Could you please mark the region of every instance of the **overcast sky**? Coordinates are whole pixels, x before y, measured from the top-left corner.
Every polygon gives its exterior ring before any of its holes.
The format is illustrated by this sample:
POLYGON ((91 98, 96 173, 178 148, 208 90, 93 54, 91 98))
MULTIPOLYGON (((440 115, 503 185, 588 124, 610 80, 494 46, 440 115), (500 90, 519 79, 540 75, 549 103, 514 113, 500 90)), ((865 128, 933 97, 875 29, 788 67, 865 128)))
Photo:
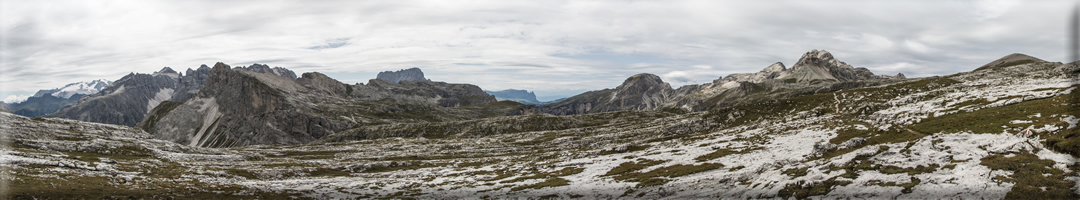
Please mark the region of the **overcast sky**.
POLYGON ((167 66, 179 71, 222 62, 235 66, 259 63, 288 68, 298 73, 317 71, 347 83, 365 83, 381 71, 420 67, 431 80, 474 84, 488 90, 521 89, 536 91, 538 96, 567 96, 584 91, 615 87, 628 77, 638 73, 655 73, 674 86, 705 83, 732 73, 756 72, 777 61, 790 67, 803 53, 815 49, 827 49, 837 58, 856 67, 865 67, 877 74, 903 73, 910 77, 944 75, 971 70, 1010 53, 1023 53, 1051 61, 1064 61, 1066 18, 1075 1, 1008 1, 1004 0, 910 1, 555 1, 316 1, 32 1, 0 0, 0 96, 32 94, 36 90, 60 87, 71 82, 99 79, 115 80, 129 73, 150 73, 167 66))

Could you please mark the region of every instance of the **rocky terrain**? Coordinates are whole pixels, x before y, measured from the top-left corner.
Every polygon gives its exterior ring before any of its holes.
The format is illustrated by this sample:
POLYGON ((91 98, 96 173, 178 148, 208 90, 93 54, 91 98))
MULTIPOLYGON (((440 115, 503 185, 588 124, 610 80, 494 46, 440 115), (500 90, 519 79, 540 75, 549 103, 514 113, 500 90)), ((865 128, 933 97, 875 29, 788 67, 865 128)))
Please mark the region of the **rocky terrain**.
POLYGON ((394 83, 398 83, 401 81, 429 81, 424 76, 423 72, 418 68, 409 68, 411 69, 406 69, 395 71, 387 71, 381 72, 377 75, 377 79, 389 81, 394 83))
MULTIPOLYGON (((340 98, 317 99, 312 96, 353 95, 361 85, 338 86, 314 73, 288 83, 267 75, 215 66, 213 77, 228 77, 214 83, 256 86, 268 92, 244 91, 235 92, 252 106, 293 108, 317 116, 342 116, 332 120, 350 119, 366 125, 347 128, 301 145, 253 145, 224 148, 208 148, 176 143, 136 128, 53 118, 30 118, 0 112, 0 129, 5 130, 0 163, 11 198, 278 198, 288 197, 326 199, 351 198, 383 198, 458 199, 462 198, 711 199, 781 198, 964 199, 1080 199, 1080 167, 1076 160, 1080 153, 1080 97, 1076 63, 1063 64, 1011 55, 973 71, 948 76, 905 79, 826 70, 792 71, 792 79, 763 78, 761 83, 807 83, 821 87, 786 98, 765 99, 690 110, 655 109, 657 105, 680 105, 668 99, 683 94, 647 74, 632 76, 620 88, 604 90, 605 105, 594 104, 592 110, 609 106, 634 107, 630 110, 562 116, 539 114, 461 118, 454 117, 500 104, 522 105, 514 102, 483 103, 453 108, 438 106, 423 109, 447 120, 429 120, 405 114, 409 109, 372 118, 357 115, 365 104, 340 98), (837 79, 856 77, 870 80, 826 81, 826 74, 837 79), (315 93, 323 95, 294 95, 289 88, 315 93), (629 94, 635 98, 618 98, 630 91, 649 91, 629 94)), ((215 107, 192 101, 219 102, 213 91, 204 87, 197 96, 172 110, 215 107)), ((394 91, 428 91, 377 80, 362 86, 394 91)), ((732 91, 710 83, 683 97, 719 90, 732 91)), ((396 99, 423 98, 398 95, 396 99)), ((732 84, 757 84, 751 80, 732 84)))
POLYGON ((107 86, 112 82, 105 80, 94 80, 92 81, 84 81, 68 84, 63 87, 59 88, 38 91, 32 96, 21 102, 13 103, 1 103, 7 109, 14 110, 14 113, 24 116, 33 117, 41 116, 55 112, 67 105, 73 103, 82 96, 96 93, 107 86))
POLYGON ((507 90, 493 91, 484 91, 487 93, 496 97, 497 100, 506 100, 518 102, 520 103, 533 105, 542 104, 536 97, 535 93, 525 90, 505 89, 507 90))
POLYGON ((906 78, 902 73, 894 76, 875 75, 866 68, 856 68, 838 60, 825 50, 813 50, 804 54, 792 68, 786 68, 783 63, 777 62, 756 73, 743 73, 731 74, 709 83, 698 85, 688 85, 675 89, 655 75, 649 74, 638 74, 629 78, 616 88, 588 92, 553 103, 539 107, 540 112, 558 115, 566 115, 631 110, 664 110, 701 111, 772 99, 788 98, 796 96, 872 86, 895 82, 906 78))
POLYGON ((155 138, 192 146, 209 147, 230 147, 273 144, 306 144, 328 135, 349 129, 371 125, 390 123, 432 122, 451 121, 497 116, 529 114, 536 110, 518 103, 500 103, 474 85, 426 81, 401 81, 397 83, 374 78, 367 84, 347 85, 318 72, 305 73, 298 79, 270 73, 263 73, 245 68, 233 68, 219 62, 211 69, 204 85, 194 97, 182 102, 166 102, 152 110, 150 114, 136 126, 147 131, 155 138))

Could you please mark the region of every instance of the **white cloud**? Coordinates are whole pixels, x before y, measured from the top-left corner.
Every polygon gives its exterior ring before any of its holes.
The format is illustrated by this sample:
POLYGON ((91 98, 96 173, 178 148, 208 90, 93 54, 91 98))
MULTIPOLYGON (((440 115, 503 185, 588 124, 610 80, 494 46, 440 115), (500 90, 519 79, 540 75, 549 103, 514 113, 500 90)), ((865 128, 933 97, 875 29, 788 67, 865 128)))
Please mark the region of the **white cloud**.
POLYGON ((22 102, 26 100, 31 96, 29 95, 10 95, 3 99, 4 104, 5 103, 18 103, 22 102))
MULTIPOLYGON (((178 70, 218 62, 244 66, 256 62, 289 68, 299 72, 318 71, 336 74, 374 74, 381 71, 420 67, 432 80, 476 84, 486 89, 521 89, 551 91, 590 90, 614 87, 631 74, 643 73, 668 74, 679 70, 688 74, 686 84, 705 83, 719 77, 710 72, 755 72, 777 61, 793 65, 801 54, 812 49, 827 49, 843 61, 858 67, 883 66, 901 62, 916 63, 922 66, 948 66, 933 69, 945 74, 969 70, 1006 54, 1020 52, 1050 60, 1061 60, 1060 48, 1046 48, 1062 44, 1063 30, 1058 23, 1031 23, 1048 19, 1064 19, 1070 1, 1047 1, 979 4, 993 20, 977 23, 970 18, 972 4, 929 1, 882 2, 874 1, 777 1, 761 2, 733 1, 621 1, 615 0, 551 2, 491 1, 397 1, 276 1, 255 3, 240 1, 0 1, 0 91, 32 91, 66 83, 70 80, 115 79, 132 72, 150 73, 166 65, 178 70), (936 53, 913 55, 924 50, 936 53), (461 65, 457 63, 478 63, 484 65, 461 65)), ((375 77, 333 77, 350 80, 366 80, 375 77)))
POLYGON ((1002 16, 1008 12, 1011 8, 1019 4, 1021 2, 1018 0, 978 0, 974 2, 975 8, 974 13, 979 21, 994 19, 1002 16))
POLYGON ((909 49, 916 52, 921 53, 929 53, 934 50, 933 49, 921 43, 915 41, 909 40, 905 40, 904 45, 909 49))

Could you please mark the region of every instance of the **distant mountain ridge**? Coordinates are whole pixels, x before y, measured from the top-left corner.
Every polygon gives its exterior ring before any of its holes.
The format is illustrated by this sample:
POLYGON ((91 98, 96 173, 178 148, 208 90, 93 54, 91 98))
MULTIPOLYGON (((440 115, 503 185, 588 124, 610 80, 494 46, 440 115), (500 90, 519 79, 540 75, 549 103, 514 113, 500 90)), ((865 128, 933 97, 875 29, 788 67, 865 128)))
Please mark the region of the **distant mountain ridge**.
POLYGON ((885 82, 906 79, 902 73, 895 76, 876 75, 865 68, 856 68, 834 58, 830 52, 823 50, 813 50, 804 54, 794 66, 788 68, 779 62, 770 65, 757 73, 738 73, 729 75, 701 85, 686 85, 674 90, 656 75, 650 74, 639 74, 632 76, 617 88, 591 91, 554 103, 538 107, 541 112, 558 115, 567 115, 629 110, 659 110, 670 108, 686 111, 698 111, 767 99, 782 98, 837 90, 875 85, 885 82))
POLYGON ((82 96, 95 93, 108 86, 112 82, 103 79, 88 81, 82 81, 68 84, 63 87, 59 88, 38 91, 32 96, 23 101, 14 103, 2 103, 5 108, 16 114, 29 117, 36 117, 52 113, 69 104, 76 102, 77 99, 82 96))
POLYGON ((45 95, 50 95, 56 97, 67 99, 67 98, 71 98, 72 95, 79 94, 86 95, 95 93, 108 86, 112 82, 104 79, 97 79, 99 80, 84 81, 73 83, 68 84, 63 87, 49 90, 40 90, 33 95, 33 97, 41 97, 45 95))
POLYGON ((532 104, 530 105, 542 104, 536 97, 535 93, 525 90, 505 89, 507 90, 493 91, 489 91, 485 90, 484 92, 495 96, 499 100, 506 100, 513 101, 525 104, 532 104))

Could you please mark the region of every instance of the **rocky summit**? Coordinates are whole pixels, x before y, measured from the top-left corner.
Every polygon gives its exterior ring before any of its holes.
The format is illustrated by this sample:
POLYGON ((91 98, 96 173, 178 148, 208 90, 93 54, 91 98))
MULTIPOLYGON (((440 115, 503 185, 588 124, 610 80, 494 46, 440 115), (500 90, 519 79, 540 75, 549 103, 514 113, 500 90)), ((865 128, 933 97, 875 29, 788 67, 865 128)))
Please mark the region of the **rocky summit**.
POLYGON ((377 75, 377 79, 391 81, 389 82, 398 83, 402 81, 421 81, 430 80, 425 78, 423 72, 418 68, 411 68, 395 71, 387 71, 381 72, 377 75))
MULTIPOLYGON (((875 75, 843 64, 824 51, 811 51, 790 68, 777 62, 758 72, 728 75, 710 83, 673 88, 654 74, 636 74, 611 89, 587 92, 558 103, 536 106, 497 100, 475 85, 419 80, 389 81, 375 78, 364 84, 344 84, 316 71, 295 77, 219 63, 206 71, 204 84, 186 101, 161 101, 134 127, 47 117, 26 117, 0 111, 0 130, 4 130, 0 161, 9 188, 4 197, 13 199, 152 198, 319 199, 539 199, 543 198, 632 199, 1080 199, 1080 101, 1078 63, 1049 62, 1020 54, 1010 55, 972 71, 945 76, 915 78, 875 75)), ((186 77, 164 70, 149 76, 186 77)), ((111 86, 96 95, 123 92, 111 86)))

